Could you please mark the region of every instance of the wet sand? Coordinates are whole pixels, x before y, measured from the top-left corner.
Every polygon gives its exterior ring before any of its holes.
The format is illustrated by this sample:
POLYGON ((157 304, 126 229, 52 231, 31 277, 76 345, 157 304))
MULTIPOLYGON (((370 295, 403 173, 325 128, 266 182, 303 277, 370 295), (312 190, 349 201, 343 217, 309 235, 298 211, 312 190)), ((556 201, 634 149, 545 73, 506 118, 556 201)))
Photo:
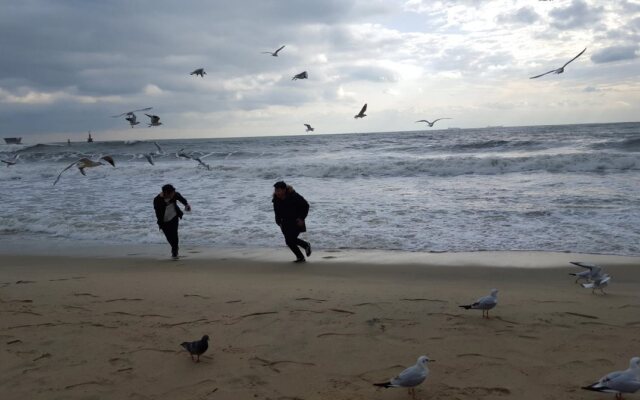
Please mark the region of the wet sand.
POLYGON ((393 253, 316 252, 305 266, 288 263, 286 249, 271 253, 266 262, 257 261, 259 250, 232 259, 233 253, 195 250, 178 262, 131 251, 120 256, 47 256, 0 255, 0 392, 4 399, 408 399, 407 390, 374 388, 371 383, 387 380, 424 353, 435 360, 427 381, 416 391, 419 399, 594 399, 614 397, 579 389, 608 372, 627 368, 629 358, 640 354, 640 268, 639 258, 542 253, 439 254, 408 259, 393 253), (613 277, 605 297, 579 287, 567 273, 578 269, 566 263, 568 259, 600 262, 613 277), (479 311, 459 309, 494 288, 499 288, 499 304, 486 321, 479 311), (193 363, 178 343, 197 339, 206 333, 211 337, 210 348, 199 364, 193 363))

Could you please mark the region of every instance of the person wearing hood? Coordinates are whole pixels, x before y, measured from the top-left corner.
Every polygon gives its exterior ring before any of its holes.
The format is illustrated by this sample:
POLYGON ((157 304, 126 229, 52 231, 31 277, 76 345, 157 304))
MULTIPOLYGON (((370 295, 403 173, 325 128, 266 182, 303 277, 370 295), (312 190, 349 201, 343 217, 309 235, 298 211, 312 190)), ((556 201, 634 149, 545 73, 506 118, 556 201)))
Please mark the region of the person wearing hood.
POLYGON ((178 259, 179 245, 178 231, 179 219, 183 217, 183 212, 177 204, 178 201, 184 205, 187 212, 191 211, 191 207, 183 196, 170 184, 162 185, 162 192, 154 198, 153 203, 157 219, 157 223, 160 229, 164 234, 168 242, 171 246, 172 259, 178 259))
POLYGON ((299 248, 303 248, 308 258, 312 252, 310 243, 298 238, 299 234, 306 231, 306 227, 305 220, 308 214, 309 208, 308 202, 289 185, 282 181, 274 183, 273 205, 275 216, 275 222, 280 228, 284 236, 286 244, 296 256, 295 262, 299 263, 307 261, 299 248))

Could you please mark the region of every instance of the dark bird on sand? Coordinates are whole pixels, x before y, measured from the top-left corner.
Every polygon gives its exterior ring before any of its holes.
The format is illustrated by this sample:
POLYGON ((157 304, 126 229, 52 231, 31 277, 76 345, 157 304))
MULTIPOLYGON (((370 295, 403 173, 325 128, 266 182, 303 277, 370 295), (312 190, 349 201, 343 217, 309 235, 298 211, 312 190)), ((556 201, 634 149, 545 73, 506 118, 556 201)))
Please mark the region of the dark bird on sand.
POLYGON ((190 353, 191 359, 195 362, 199 362, 199 357, 207 351, 208 347, 209 335, 204 335, 201 339, 196 341, 190 342, 185 342, 181 343, 181 346, 190 353), (194 360, 194 355, 196 357, 194 360))

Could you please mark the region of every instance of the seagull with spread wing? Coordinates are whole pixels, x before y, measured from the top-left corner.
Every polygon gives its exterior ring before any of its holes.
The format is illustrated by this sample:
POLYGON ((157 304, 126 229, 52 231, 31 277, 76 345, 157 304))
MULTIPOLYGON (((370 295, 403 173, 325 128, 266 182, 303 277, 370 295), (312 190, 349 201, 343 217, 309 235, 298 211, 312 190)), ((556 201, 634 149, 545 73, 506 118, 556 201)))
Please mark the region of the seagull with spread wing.
POLYGON ((18 159, 20 156, 20 154, 16 154, 18 155, 14 155, 12 158, 6 159, 0 159, 0 162, 5 163, 7 166, 8 167, 15 165, 17 163, 18 159))
POLYGON ((452 119, 450 118, 439 118, 437 119, 436 119, 431 122, 428 122, 430 121, 424 119, 422 120, 415 121, 416 123, 420 122, 424 122, 428 124, 429 127, 433 127, 433 126, 437 121, 447 119, 452 119))
POLYGON ((314 130, 313 126, 312 128, 310 124, 304 124, 305 127, 306 125, 306 132, 313 132, 314 130))
POLYGON ((585 52, 587 48, 585 48, 577 55, 573 58, 567 62, 561 67, 557 69, 552 70, 536 76, 530 77, 530 79, 535 79, 551 73, 560 74, 564 72, 564 68, 570 63, 577 59, 579 57, 585 52))
POLYGON ((204 68, 199 68, 190 73, 190 75, 194 75, 199 76, 202 78, 207 74, 204 70, 204 68))
POLYGON ((159 126, 163 124, 160 122, 160 117, 156 115, 152 115, 148 114, 144 114, 150 118, 150 123, 147 125, 150 127, 159 126))
POLYGON ((359 118, 363 118, 367 115, 365 113, 367 109, 367 105, 366 102, 362 108, 359 113, 354 116, 355 119, 359 118))
MULTIPOLYGON (((85 169, 90 168, 97 167, 105 164, 99 161, 94 161, 88 158, 82 158, 70 164, 61 171, 52 185, 56 185, 60 178, 63 173, 68 170, 74 166, 76 166, 79 170, 83 176, 86 176, 85 169)), ((103 160, 107 162, 115 168, 115 163, 112 157, 107 155, 108 156, 103 156, 98 159, 103 160)))
POLYGON ((286 46, 284 45, 283 45, 274 52, 272 52, 266 51, 261 53, 264 54, 269 54, 274 57, 278 57, 278 53, 286 46))
POLYGON ((304 71, 300 73, 293 76, 292 80, 303 79, 308 79, 308 75, 307 71, 304 71))
POLYGON ((139 123, 135 114, 135 112, 139 112, 151 110, 153 108, 151 107, 146 107, 148 108, 139 109, 125 112, 118 115, 115 115, 111 117, 116 118, 123 116, 127 116, 125 118, 130 124, 131 128, 132 128, 139 123))

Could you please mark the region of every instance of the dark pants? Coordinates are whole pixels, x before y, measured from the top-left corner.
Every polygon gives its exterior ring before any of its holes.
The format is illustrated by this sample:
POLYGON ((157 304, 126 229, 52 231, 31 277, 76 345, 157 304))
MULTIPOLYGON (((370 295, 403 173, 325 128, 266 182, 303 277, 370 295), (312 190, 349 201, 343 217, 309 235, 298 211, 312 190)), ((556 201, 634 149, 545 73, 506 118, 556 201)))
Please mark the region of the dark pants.
POLYGON ((304 259, 304 257, 298 246, 306 249, 309 245, 309 243, 297 237, 301 233, 300 230, 294 227, 283 227, 282 231, 284 235, 286 244, 296 256, 298 260, 299 259, 304 259))
POLYGON ((178 256, 179 244, 178 231, 179 219, 176 215, 176 217, 169 221, 164 223, 162 227, 162 230, 168 242, 171 246, 172 256, 178 256))

